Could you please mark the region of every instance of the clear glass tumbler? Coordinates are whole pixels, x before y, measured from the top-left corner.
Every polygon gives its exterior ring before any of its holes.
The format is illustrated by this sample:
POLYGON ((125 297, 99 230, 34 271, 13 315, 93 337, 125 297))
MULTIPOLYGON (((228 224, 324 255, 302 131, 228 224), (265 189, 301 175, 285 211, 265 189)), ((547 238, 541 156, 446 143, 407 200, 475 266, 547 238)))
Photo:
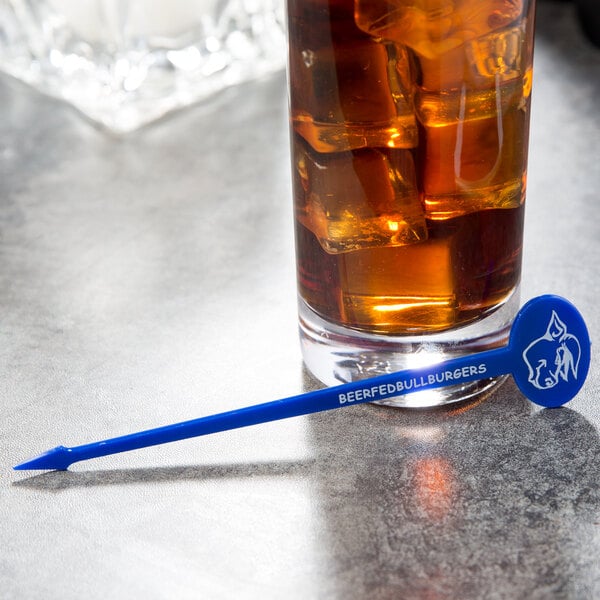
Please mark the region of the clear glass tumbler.
MULTIPOLYGON (((301 341, 305 365, 319 380, 330 385, 435 362, 505 344, 519 298, 531 86, 535 0, 288 0, 290 117, 301 341)), ((390 402, 398 406, 433 406, 474 397, 499 383, 489 379, 460 386, 452 385, 437 391, 411 393, 390 402)))
POLYGON ((282 0, 0 0, 0 69, 30 84, 43 92, 68 101, 93 120, 118 133, 128 132, 171 111, 208 97, 225 88, 285 68, 285 29, 282 0))

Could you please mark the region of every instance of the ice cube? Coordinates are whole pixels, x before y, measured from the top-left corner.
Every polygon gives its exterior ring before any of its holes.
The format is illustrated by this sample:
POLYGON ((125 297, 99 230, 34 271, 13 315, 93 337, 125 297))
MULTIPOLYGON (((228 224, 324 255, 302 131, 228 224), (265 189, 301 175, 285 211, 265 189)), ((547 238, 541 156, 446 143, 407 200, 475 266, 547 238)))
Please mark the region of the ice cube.
POLYGON ((514 80, 524 76, 531 62, 526 41, 529 36, 525 21, 522 26, 509 28, 502 31, 491 33, 472 40, 433 59, 422 57, 419 60, 421 78, 420 83, 422 89, 433 91, 446 91, 457 90, 464 84, 473 89, 492 88, 498 84, 514 80))
POLYGON ((346 320, 357 327, 385 333, 432 330, 444 329, 455 323, 456 311, 455 279, 453 270, 452 237, 446 237, 439 239, 430 239, 421 244, 363 250, 340 255, 339 283, 342 294, 342 312, 346 320))
POLYGON ((481 210, 497 208, 517 208, 524 201, 527 154, 528 117, 531 87, 531 53, 530 48, 531 24, 524 21, 524 27, 512 28, 486 35, 441 57, 435 74, 428 66, 436 61, 422 60, 423 85, 416 90, 415 101, 417 118, 423 127, 420 134, 423 168, 422 185, 427 216, 432 219, 446 219, 481 210))
POLYGON ((515 208, 521 205, 524 199, 524 175, 526 167, 527 105, 523 110, 520 105, 504 111, 472 111, 473 119, 464 113, 453 119, 456 99, 452 99, 452 109, 446 107, 437 111, 445 114, 443 119, 429 118, 424 124, 422 139, 423 189, 427 217, 434 219, 447 219, 480 210, 495 208, 515 208))
POLYGON ((339 153, 318 154, 296 137, 294 153, 295 161, 294 175, 295 179, 296 215, 300 223, 313 232, 324 249, 330 253, 340 253, 378 246, 399 246, 426 240, 427 234, 423 209, 418 197, 414 164, 411 152, 407 150, 383 149, 370 148, 339 153))
POLYGON ((352 0, 288 0, 290 59, 291 114, 294 128, 319 152, 334 152, 369 146, 400 148, 411 148, 417 145, 417 132, 412 103, 412 62, 405 59, 406 49, 391 43, 382 43, 358 28, 355 22, 352 0))
POLYGON ((374 36, 406 45, 412 49, 419 55, 431 59, 460 46, 470 40, 507 26, 519 17, 523 9, 523 0, 388 0, 374 3, 370 0, 355 0, 355 21, 360 28, 374 36))
POLYGON ((466 48, 468 56, 475 67, 479 75, 490 78, 498 76, 502 80, 506 80, 520 76, 522 72, 522 59, 521 55, 524 29, 520 26, 482 36, 471 41, 466 48))
POLYGON ((473 121, 494 118, 513 109, 525 108, 529 99, 530 85, 528 78, 523 78, 487 88, 479 89, 468 88, 466 84, 457 90, 431 92, 422 88, 418 89, 415 98, 415 108, 418 121, 426 127, 441 127, 457 124, 460 120, 473 121))

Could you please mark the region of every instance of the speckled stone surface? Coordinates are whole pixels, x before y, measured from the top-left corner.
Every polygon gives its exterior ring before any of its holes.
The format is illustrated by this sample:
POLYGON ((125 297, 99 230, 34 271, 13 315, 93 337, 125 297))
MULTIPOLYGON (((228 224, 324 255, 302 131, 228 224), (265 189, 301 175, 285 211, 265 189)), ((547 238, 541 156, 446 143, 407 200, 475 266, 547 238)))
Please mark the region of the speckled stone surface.
MULTIPOLYGON (((284 76, 229 90, 212 103, 185 111, 121 140, 94 128, 71 109, 6 77, 0 77, 0 550, 0 596, 1 600, 218 599, 471 600, 559 599, 594 600, 600 597, 600 372, 595 352, 588 382, 568 407, 551 411, 536 410, 509 381, 479 404, 434 411, 403 411, 372 406, 359 406, 75 464, 70 472, 35 474, 10 470, 13 465, 59 443, 74 445, 315 389, 319 385, 303 371, 297 340, 291 204, 284 76)), ((582 39, 570 4, 541 1, 539 10, 522 298, 551 291, 569 297, 586 316, 593 341, 600 338, 600 141, 600 52, 582 39)))

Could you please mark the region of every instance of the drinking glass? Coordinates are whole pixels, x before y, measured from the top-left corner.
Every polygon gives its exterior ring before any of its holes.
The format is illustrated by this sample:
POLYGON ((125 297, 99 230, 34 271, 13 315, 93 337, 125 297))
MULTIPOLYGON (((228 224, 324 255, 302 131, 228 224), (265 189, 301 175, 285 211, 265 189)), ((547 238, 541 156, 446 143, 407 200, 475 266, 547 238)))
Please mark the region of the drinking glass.
POLYGON ((173 110, 211 96, 229 86, 253 79, 285 67, 285 41, 283 4, 276 0, 0 0, 0 69, 48 94, 67 100, 87 116, 110 130, 120 133, 131 131, 173 110))
MULTIPOLYGON (((531 86, 535 0, 287 0, 289 39, 289 84, 292 168, 295 215, 300 334, 304 362, 317 379, 331 385, 406 368, 433 364, 448 358, 504 345, 519 301, 531 86)), ((398 406, 432 406, 472 398, 498 385, 500 379, 484 379, 478 382, 407 394, 386 403, 398 406)))

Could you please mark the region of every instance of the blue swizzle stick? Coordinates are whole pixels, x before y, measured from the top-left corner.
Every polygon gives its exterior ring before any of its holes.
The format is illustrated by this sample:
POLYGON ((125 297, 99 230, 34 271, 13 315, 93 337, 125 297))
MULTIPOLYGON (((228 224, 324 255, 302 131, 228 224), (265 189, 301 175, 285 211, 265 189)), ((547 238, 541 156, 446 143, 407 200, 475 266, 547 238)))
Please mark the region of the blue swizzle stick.
POLYGON ((572 399, 581 388, 589 370, 591 345, 587 329, 581 315, 571 303, 557 296, 545 295, 530 300, 518 313, 512 326, 508 345, 502 348, 460 357, 427 367, 396 372, 257 405, 75 447, 58 446, 33 459, 14 466, 18 470, 63 470, 73 463, 88 459, 271 421, 373 401, 379 401, 399 395, 511 373, 519 388, 530 400, 544 407, 558 407, 572 399))

